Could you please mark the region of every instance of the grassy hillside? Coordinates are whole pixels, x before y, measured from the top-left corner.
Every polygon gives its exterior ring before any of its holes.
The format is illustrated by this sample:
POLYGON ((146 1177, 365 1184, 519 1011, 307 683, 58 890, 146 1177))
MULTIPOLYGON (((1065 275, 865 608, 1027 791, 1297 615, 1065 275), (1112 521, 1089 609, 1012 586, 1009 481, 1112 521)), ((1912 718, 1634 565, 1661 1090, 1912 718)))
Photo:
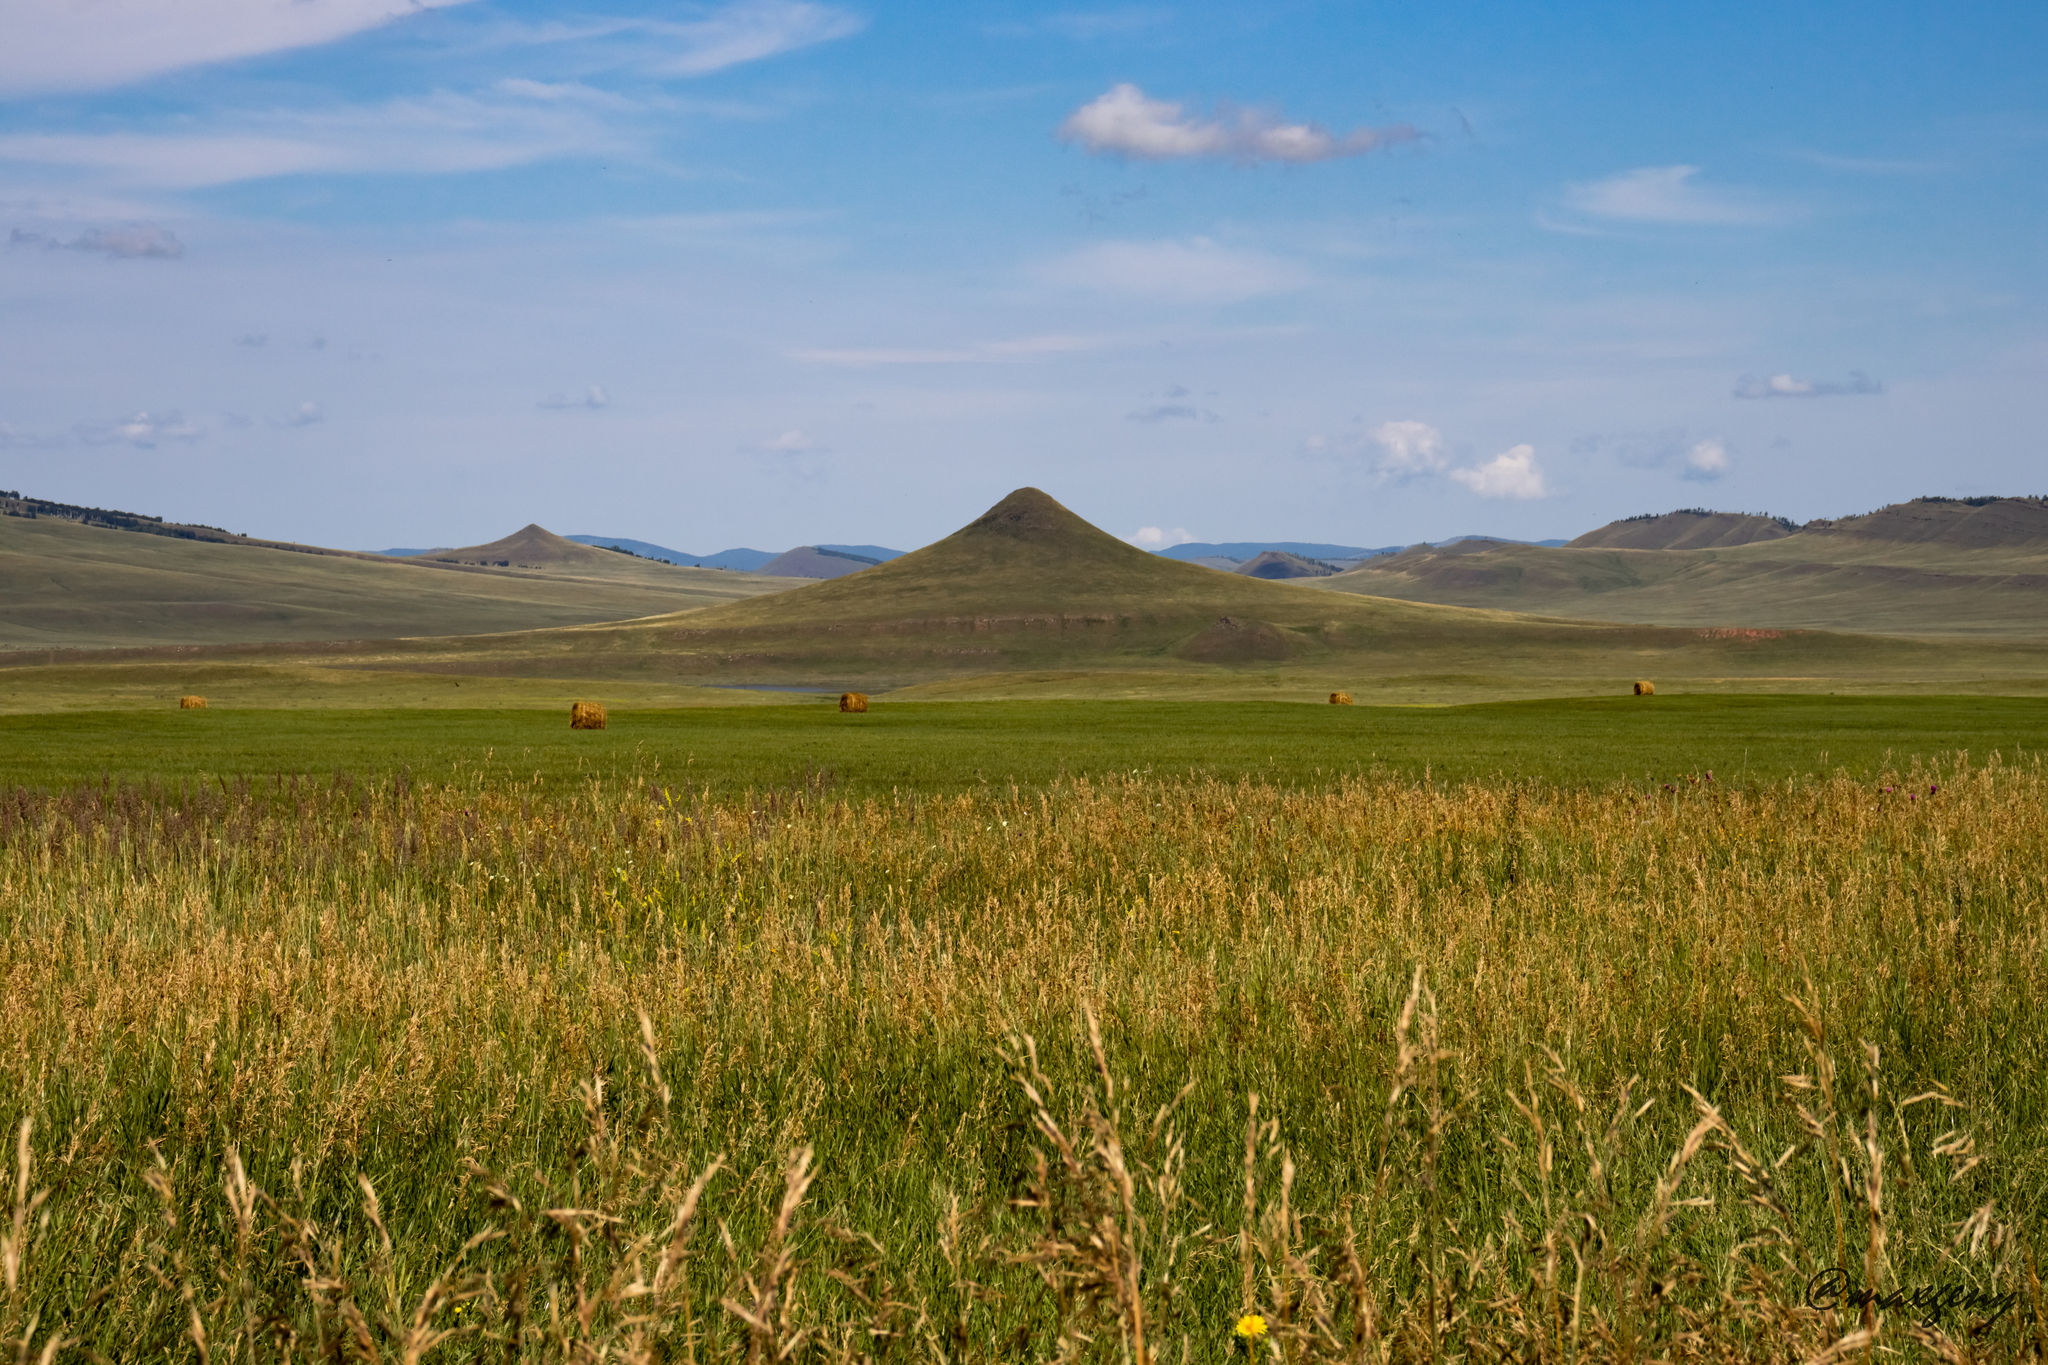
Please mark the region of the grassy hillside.
POLYGON ((1648 549, 1657 550, 1721 548, 1783 538, 1797 530, 1797 525, 1767 516, 1712 512, 1701 509, 1687 509, 1660 515, 1631 518, 1613 522, 1570 541, 1567 548, 1648 549))
POLYGON ((458 635, 566 625, 651 615, 778 591, 787 581, 709 570, 676 568, 574 544, 534 527, 497 545, 440 553, 433 561, 294 550, 258 543, 188 540, 57 520, 0 516, 0 651, 458 635))
MULTIPOLYGON (((1812 523, 1795 533, 1702 549, 1626 548, 1635 525, 1646 538, 1691 543, 1670 517, 1610 526, 1559 549, 1499 544, 1476 549, 1417 549, 1373 560, 1335 578, 1316 581, 1319 589, 1470 607, 1530 612, 1613 622, 1831 630, 1914 635, 2048 639, 2048 503, 2035 499, 2000 499, 1981 504, 1923 500, 1840 521, 1812 523)), ((1700 534, 1733 535, 1743 530, 1688 518, 1700 534)))
POLYGON ((1863 677, 2039 675, 2044 655, 2037 649, 1958 656, 1939 647, 1793 632, 1737 632, 1614 627, 1356 597, 1295 583, 1264 581, 1147 555, 1093 527, 1038 490, 1023 488, 951 537, 849 578, 678 617, 530 640, 525 647, 555 650, 560 664, 620 667, 637 651, 657 675, 799 682, 864 682, 879 686, 974 678, 1006 683, 1021 671, 1275 674, 1372 688, 1397 679, 1454 689, 1466 678, 1516 682, 1539 693, 1559 679, 1654 677, 1806 683, 1863 677))
MULTIPOLYGON (((1807 631, 1617 626, 1398 601, 1228 574, 1143 553, 1092 527, 1037 490, 1022 490, 944 541, 858 574, 744 601, 626 621, 473 636, 125 650, 73 656, 0 650, 0 707, 29 710, 173 702, 180 692, 219 689, 221 670, 262 670, 235 694, 235 705, 394 705, 414 695, 448 706, 461 686, 549 681, 539 692, 499 693, 514 704, 607 686, 694 700, 705 687, 759 685, 889 692, 936 700, 1068 697, 1231 698, 1312 701, 1342 689, 1368 704, 1610 694, 1648 677, 1663 691, 2035 693, 2048 685, 2048 643, 1986 640, 1962 645, 1807 631)), ((522 581, 523 571, 477 569, 489 581, 522 581)), ((1457 558, 1481 564, 1500 551, 1483 549, 1457 558)), ((619 555, 620 573, 650 569, 619 555)), ((719 586, 746 579, 700 574, 719 586)))

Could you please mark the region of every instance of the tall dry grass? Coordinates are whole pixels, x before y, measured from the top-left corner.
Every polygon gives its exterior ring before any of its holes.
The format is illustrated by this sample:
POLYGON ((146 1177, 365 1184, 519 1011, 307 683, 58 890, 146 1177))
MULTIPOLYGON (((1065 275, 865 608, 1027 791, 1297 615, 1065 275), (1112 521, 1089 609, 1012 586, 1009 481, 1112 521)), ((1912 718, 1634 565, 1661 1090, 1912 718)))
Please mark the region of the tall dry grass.
POLYGON ((2043 1006, 2048 772, 1957 760, 1886 777, 1734 788, 1703 775, 1637 791, 1353 781, 1325 791, 1132 779, 972 797, 838 802, 823 782, 716 802, 642 778, 551 790, 502 771, 181 791, 123 788, 0 797, 0 1111, 23 1116, 2 1328, 30 1359, 55 1340, 113 1357, 364 1357, 1154 1359, 1215 1356, 1247 1313, 1265 1321, 1250 1348, 1289 1359, 1789 1359, 1897 1348, 2008 1359, 2044 1340, 2028 1230, 2042 1200, 2043 1085, 2027 1044, 2043 1006), (1807 1306, 1807 1282, 1837 1266, 1858 1286, 2017 1295, 1980 1337, 1991 1304, 1807 1306))

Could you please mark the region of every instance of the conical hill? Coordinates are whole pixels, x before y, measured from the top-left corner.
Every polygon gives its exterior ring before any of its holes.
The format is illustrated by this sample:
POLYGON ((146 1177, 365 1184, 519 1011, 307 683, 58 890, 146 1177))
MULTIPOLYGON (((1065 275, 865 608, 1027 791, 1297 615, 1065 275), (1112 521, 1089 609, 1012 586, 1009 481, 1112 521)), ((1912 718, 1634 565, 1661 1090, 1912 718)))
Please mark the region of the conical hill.
POLYGON ((1022 488, 952 535, 924 548, 849 576, 750 601, 667 618, 662 624, 687 656, 673 661, 682 671, 747 669, 763 677, 801 674, 906 677, 1141 660, 1228 663, 1275 661, 1357 648, 1390 630, 1470 629, 1492 623, 1496 614, 1344 596, 1232 574, 1147 553, 1103 532, 1036 488, 1022 488))
POLYGON ((547 567, 568 565, 605 566, 618 557, 607 551, 592 548, 566 539, 536 524, 529 524, 512 534, 487 544, 433 552, 423 558, 432 562, 470 564, 505 567, 547 567))
POLYGON ((694 614, 691 625, 757 627, 781 624, 941 623, 955 616, 988 620, 1020 616, 1119 615, 1165 620, 1198 620, 1236 612, 1262 617, 1277 612, 1320 619, 1330 612, 1327 597, 1290 589, 1147 553, 1100 530, 1037 488, 1020 488, 952 535, 924 548, 843 578, 749 602, 744 608, 694 614))

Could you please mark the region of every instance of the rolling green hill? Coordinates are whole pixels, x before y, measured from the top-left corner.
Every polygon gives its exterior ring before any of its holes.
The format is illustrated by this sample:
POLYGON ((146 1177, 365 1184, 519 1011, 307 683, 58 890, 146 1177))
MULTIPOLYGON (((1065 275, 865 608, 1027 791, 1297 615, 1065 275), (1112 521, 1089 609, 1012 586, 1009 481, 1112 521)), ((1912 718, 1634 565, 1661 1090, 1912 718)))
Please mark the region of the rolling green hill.
MULTIPOLYGON (((1723 624, 1737 613, 1717 613, 1705 628, 1607 624, 1327 591, 1359 574, 1303 582, 1268 581, 1150 555, 1102 532, 1036 489, 1021 489, 945 540, 856 574, 769 594, 626 620, 465 636, 131 649, 62 655, 0 652, 0 710, 171 704, 182 690, 217 696, 235 706, 556 705, 566 695, 670 705, 773 697, 711 689, 854 690, 936 700, 1087 697, 1319 700, 1340 689, 1365 702, 1445 702, 1626 692, 1634 679, 1653 679, 1661 692, 1921 692, 2038 694, 2048 690, 2048 641, 1938 641, 1723 624)), ((508 541, 452 554, 510 567, 413 566, 408 583, 578 584, 582 599, 599 601, 598 589, 643 590, 598 576, 682 572, 579 546, 574 550, 619 562, 520 571, 521 556, 559 552, 535 527, 508 541)), ((1562 551, 1470 543, 1447 561, 1489 566, 1501 555, 1570 556, 1572 565, 1685 563, 1687 556, 1738 556, 1787 539, 1716 551, 1562 551)), ((684 581, 743 586, 747 578, 705 571, 684 581)), ((1881 543, 1842 534, 1826 541, 1840 548, 1881 543)), ((257 553, 231 547, 198 547, 228 556, 257 553)))
POLYGON ((1372 598, 1226 573, 1145 553, 1093 527, 1037 489, 1020 489, 951 537, 861 573, 763 597, 634 621, 458 640, 410 639, 371 649, 327 645, 301 662, 329 669, 468 677, 568 678, 659 685, 851 687, 873 692, 909 687, 922 696, 1151 695, 1315 696, 1338 688, 1376 699, 1441 700, 1570 694, 1626 688, 1635 677, 1705 690, 1826 690, 1896 686, 2036 690, 2048 675, 2048 647, 1986 644, 1967 650, 1912 641, 1806 632, 1624 627, 1372 598))
POLYGON ((572 543, 534 526, 489 546, 437 553, 433 559, 400 559, 227 537, 200 539, 119 529, 57 517, 0 516, 0 651, 280 642, 469 634, 618 620, 771 593, 790 586, 789 581, 717 571, 673 567, 572 543))
POLYGON ((1567 549, 1600 549, 1689 550, 1727 547, 1783 538, 1799 529, 1794 523, 1762 515, 1710 512, 1703 509, 1687 509, 1659 515, 1638 517, 1613 522, 1568 542, 1567 549))
POLYGON ((1834 630, 1921 636, 2048 639, 2048 501, 2031 497, 1982 500, 1921 499, 1857 517, 1811 523, 1791 533, 1770 518, 1679 513, 1606 526, 1561 548, 1471 542, 1377 558, 1334 578, 1315 580, 1318 589, 1406 600, 1608 621, 1688 626, 1834 630))

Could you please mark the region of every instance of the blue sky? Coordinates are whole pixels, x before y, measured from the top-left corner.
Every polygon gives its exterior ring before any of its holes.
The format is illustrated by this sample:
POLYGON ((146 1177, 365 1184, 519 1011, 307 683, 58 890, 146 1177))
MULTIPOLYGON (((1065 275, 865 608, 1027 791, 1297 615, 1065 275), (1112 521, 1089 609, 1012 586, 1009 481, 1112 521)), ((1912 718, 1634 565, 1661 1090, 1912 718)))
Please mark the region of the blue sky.
POLYGON ((362 548, 485 541, 527 522, 708 551, 817 542, 927 543, 1026 483, 1140 543, 1278 538, 1375 545, 1474 533, 1568 537, 1615 517, 1697 504, 1810 519, 1925 494, 2046 493, 2048 11, 2039 6, 1195 5, 511 3, 504 0, 13 0, 0 75, 0 488, 362 548))

